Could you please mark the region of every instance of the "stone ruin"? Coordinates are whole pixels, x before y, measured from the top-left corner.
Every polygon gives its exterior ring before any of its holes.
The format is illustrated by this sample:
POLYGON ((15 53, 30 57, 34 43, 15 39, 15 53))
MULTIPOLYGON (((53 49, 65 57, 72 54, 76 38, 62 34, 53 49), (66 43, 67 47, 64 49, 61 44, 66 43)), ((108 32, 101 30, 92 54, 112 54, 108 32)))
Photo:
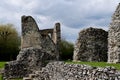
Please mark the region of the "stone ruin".
MULTIPOLYGON (((115 69, 114 67, 108 67, 102 68, 96 67, 92 67, 88 65, 76 64, 69 64, 64 62, 56 61, 55 62, 51 62, 46 65, 47 66, 41 69, 43 70, 39 71, 36 72, 34 77, 32 78, 31 79, 32 80, 120 80, 120 72, 115 69)), ((30 80, 28 77, 28 79, 26 79, 27 80, 29 79, 30 80)), ((25 80, 25 79, 24 77, 24 80, 25 80)))
POLYGON ((52 55, 56 55, 56 59, 59 59, 60 47, 59 48, 60 42, 60 37, 61 39, 60 35, 61 37, 60 28, 60 23, 56 23, 54 29, 49 29, 39 30, 39 29, 34 19, 30 16, 22 16, 22 34, 21 45, 21 49, 31 47, 42 49, 43 50, 48 52, 46 53, 50 53, 51 54, 52 52, 52 55))
POLYGON ((108 63, 120 63, 120 3, 117 7, 117 8, 115 12, 112 17, 112 21, 109 27, 108 36, 108 63))
POLYGON ((39 30, 39 29, 34 19, 30 16, 22 16, 22 30, 21 47, 21 52, 20 50, 18 57, 17 55, 17 60, 9 62, 5 65, 4 72, 4 79, 15 78, 21 78, 27 76, 29 75, 27 74, 34 73, 36 71, 40 70, 41 68, 42 67, 46 65, 49 61, 50 60, 59 60, 60 49, 61 33, 60 27, 60 23, 56 23, 53 29, 49 29, 39 30))
POLYGON ((108 42, 107 40, 108 34, 109 33, 104 30, 90 27, 90 28, 85 29, 81 31, 80 30, 79 36, 76 42, 74 49, 74 53, 73 60, 76 61, 80 60, 81 61, 107 61, 107 46, 108 42))
MULTIPOLYGON (((20 50, 18 57, 17 55, 17 60, 9 62, 5 65, 4 72, 4 78, 5 80, 9 80, 11 78, 22 78, 25 80, 69 80, 67 79, 74 80, 99 80, 97 79, 104 80, 120 80, 120 71, 118 71, 114 68, 109 67, 103 68, 97 68, 85 65, 75 64, 67 64, 63 62, 49 62, 49 60, 59 60, 60 48, 61 33, 60 28, 60 23, 56 23, 54 28, 53 29, 49 29, 39 30, 39 29, 34 19, 30 16, 22 16, 22 29, 21 48, 21 52, 20 50), (28 76, 32 73, 34 76, 33 78, 25 79, 22 77, 28 76)), ((107 61, 107 50, 108 52, 108 62, 111 63, 120 63, 120 4, 119 4, 114 14, 113 13, 112 21, 110 25, 109 31, 107 32, 104 30, 95 28, 91 28, 85 29, 80 32, 74 48, 74 55, 73 57, 74 61, 79 61, 77 60, 84 61, 107 61)))
POLYGON ((112 22, 111 22, 109 27, 108 34, 106 31, 99 29, 87 28, 89 29, 83 30, 79 33, 79 37, 76 43, 74 49, 75 47, 74 51, 74 55, 73 57, 74 61, 80 60, 81 61, 108 61, 108 63, 120 63, 120 2, 119 5, 118 5, 116 10, 112 17, 112 22), (108 40, 107 38, 108 36, 108 40))

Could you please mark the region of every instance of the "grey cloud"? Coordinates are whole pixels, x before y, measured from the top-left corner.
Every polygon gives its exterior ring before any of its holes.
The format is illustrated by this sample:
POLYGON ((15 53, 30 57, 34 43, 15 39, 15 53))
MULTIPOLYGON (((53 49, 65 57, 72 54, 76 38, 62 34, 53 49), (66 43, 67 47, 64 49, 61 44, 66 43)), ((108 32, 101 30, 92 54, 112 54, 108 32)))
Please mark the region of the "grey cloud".
POLYGON ((111 17, 119 1, 119 0, 82 0, 52 0, 54 1, 48 0, 0 0, 1 1, 0 6, 0 21, 1 19, 0 23, 12 23, 16 25, 18 30, 20 30, 20 17, 23 15, 32 15, 36 20, 40 26, 41 27, 47 28, 52 26, 54 25, 53 23, 57 21, 61 22, 63 26, 63 33, 66 34, 66 38, 69 40, 73 41, 76 39, 76 35, 81 29, 90 26, 98 26, 102 28, 106 28, 109 24, 111 20, 111 17), (75 33, 75 34, 72 34, 73 28, 75 33), (65 32, 68 31, 70 32, 65 32), (68 28, 65 28, 66 27, 68 28), (67 35, 68 34, 70 35, 67 35))
MULTIPOLYGON (((98 0, 90 0, 88 3, 88 0, 76 0, 73 2, 72 3, 67 0, 61 0, 61 1, 48 3, 47 7, 48 6, 50 7, 44 8, 46 7, 37 9, 33 12, 35 12, 35 14, 40 14, 46 16, 50 16, 55 20, 60 20, 65 25, 69 27, 75 28, 79 28, 83 27, 87 25, 94 24, 101 26, 106 25, 109 23, 109 19, 111 19, 111 17, 113 10, 110 10, 116 8, 110 5, 114 4, 113 3, 112 0, 105 0, 107 1, 100 0, 102 1, 98 0), (105 20, 105 23, 101 22, 101 19, 105 20)), ((47 5, 47 2, 46 3, 47 5)))

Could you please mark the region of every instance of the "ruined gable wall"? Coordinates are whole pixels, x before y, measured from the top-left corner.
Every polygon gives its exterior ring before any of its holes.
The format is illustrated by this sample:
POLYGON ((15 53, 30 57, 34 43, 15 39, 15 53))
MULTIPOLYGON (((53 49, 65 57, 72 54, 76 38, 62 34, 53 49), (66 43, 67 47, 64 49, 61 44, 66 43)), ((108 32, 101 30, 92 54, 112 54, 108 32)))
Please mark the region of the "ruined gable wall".
POLYGON ((22 24, 22 32, 21 45, 21 49, 25 48, 32 47, 42 48, 41 43, 42 43, 41 40, 42 37, 39 33, 39 29, 34 19, 30 16, 22 16, 22 22, 21 20, 22 24))

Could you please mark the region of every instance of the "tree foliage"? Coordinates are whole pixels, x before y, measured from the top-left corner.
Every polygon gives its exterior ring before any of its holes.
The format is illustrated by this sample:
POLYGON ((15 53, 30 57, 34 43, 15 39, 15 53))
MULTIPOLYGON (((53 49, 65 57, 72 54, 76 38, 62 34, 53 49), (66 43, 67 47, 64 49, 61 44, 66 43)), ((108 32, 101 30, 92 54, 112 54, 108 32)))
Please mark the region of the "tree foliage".
POLYGON ((66 41, 68 40, 62 39, 61 41, 60 48, 61 46, 61 51, 62 53, 60 55, 61 59, 64 60, 68 60, 68 59, 72 60, 74 47, 73 48, 73 43, 66 41))
POLYGON ((12 24, 7 24, 3 25, 0 25, 0 60, 13 60, 15 58, 19 51, 20 40, 18 34, 16 30, 12 24))

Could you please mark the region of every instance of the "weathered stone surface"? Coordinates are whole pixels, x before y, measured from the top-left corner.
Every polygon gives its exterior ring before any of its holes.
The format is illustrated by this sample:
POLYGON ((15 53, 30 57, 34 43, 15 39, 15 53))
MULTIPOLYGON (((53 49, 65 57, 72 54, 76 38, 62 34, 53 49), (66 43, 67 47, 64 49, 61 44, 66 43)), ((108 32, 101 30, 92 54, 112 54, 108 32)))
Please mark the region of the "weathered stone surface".
POLYGON ((8 79, 9 80, 11 78, 23 78, 21 77, 26 76, 30 73, 32 72, 28 71, 26 63, 19 61, 12 61, 10 62, 5 65, 4 72, 3 77, 4 75, 4 79, 8 79))
POLYGON ((50 60, 56 60, 56 55, 50 54, 52 53, 47 53, 47 52, 41 49, 30 47, 32 48, 26 48, 22 49, 17 57, 17 61, 25 62, 28 66, 28 68, 35 70, 38 70, 41 66, 45 66, 44 63, 45 61, 50 60))
POLYGON ((84 61, 107 61, 107 39, 108 33, 104 30, 90 27, 90 28, 85 29, 81 31, 80 30, 79 36, 76 42, 74 49, 74 54, 73 58, 76 62, 77 60, 84 61))
POLYGON ((60 23, 56 23, 53 30, 52 39, 53 41, 56 45, 58 56, 59 59, 59 54, 61 54, 60 44, 61 42, 61 34, 60 23))
POLYGON ((51 63, 47 64, 47 66, 43 68, 42 69, 41 71, 37 71, 36 73, 36 77, 32 79, 35 80, 120 80, 120 72, 116 70, 117 69, 111 67, 101 68, 97 68, 86 65, 74 64, 69 64, 62 62, 49 62, 51 63))
POLYGON ((108 35, 108 63, 120 63, 120 4, 119 4, 115 12, 112 17, 112 22, 110 23, 108 35))
POLYGON ((54 60, 56 56, 54 55, 50 55, 52 54, 47 53, 40 49, 31 47, 32 48, 26 48, 22 49, 17 57, 17 60, 15 61, 9 62, 9 63, 5 65, 5 69, 4 74, 5 72, 4 76, 7 78, 19 78, 17 77, 21 78, 28 75, 28 74, 33 73, 36 71, 41 69, 41 67, 45 66, 47 61, 50 60, 54 60))
POLYGON ((61 39, 60 38, 61 34, 60 36, 61 32, 60 34, 60 23, 56 23, 54 29, 39 30, 39 29, 34 19, 30 16, 22 16, 22 32, 21 45, 21 49, 30 47, 39 48, 44 50, 48 52, 49 53, 56 54, 56 58, 59 59, 59 55, 60 51, 58 47, 59 47, 60 43, 59 45, 61 39))
POLYGON ((26 76, 31 73, 35 73, 34 72, 41 69, 41 67, 45 66, 46 62, 48 62, 48 60, 59 60, 60 49, 59 45, 60 47, 60 41, 61 35, 60 30, 61 32, 60 27, 60 23, 56 23, 54 28, 52 29, 39 30, 39 29, 34 19, 30 16, 22 16, 22 30, 21 47, 21 51, 20 51, 16 61, 12 61, 6 64, 5 67, 4 74, 4 78, 20 78, 26 76))

